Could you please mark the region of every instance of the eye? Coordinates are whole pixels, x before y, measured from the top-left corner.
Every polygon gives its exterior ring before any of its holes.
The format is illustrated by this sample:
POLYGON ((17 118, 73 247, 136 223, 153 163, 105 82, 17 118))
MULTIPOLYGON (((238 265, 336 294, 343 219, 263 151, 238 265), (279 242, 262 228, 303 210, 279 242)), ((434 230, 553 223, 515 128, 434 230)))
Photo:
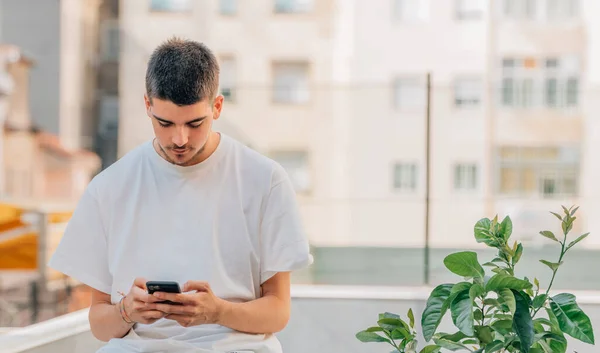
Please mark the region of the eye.
POLYGON ((193 129, 199 128, 202 124, 202 122, 200 122, 198 123, 191 124, 187 125, 191 128, 195 128, 193 129))
POLYGON ((169 123, 165 123, 159 122, 159 125, 162 127, 169 127, 173 124, 169 123))

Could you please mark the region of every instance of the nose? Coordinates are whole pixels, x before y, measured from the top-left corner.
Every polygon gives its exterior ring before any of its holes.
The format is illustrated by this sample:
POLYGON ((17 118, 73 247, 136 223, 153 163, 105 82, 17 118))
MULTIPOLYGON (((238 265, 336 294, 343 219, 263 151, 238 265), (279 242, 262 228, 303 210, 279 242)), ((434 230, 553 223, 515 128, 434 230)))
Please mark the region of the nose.
POLYGON ((172 139, 173 144, 178 147, 182 147, 186 145, 188 141, 188 133, 186 128, 184 127, 180 127, 175 130, 175 133, 172 139))

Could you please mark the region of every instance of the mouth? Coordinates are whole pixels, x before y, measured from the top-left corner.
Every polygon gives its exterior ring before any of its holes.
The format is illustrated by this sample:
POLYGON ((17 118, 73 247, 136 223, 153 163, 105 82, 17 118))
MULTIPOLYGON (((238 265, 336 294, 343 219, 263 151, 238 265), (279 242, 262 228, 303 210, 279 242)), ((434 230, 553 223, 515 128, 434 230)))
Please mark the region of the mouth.
POLYGON ((187 149, 172 149, 173 152, 177 154, 183 154, 188 151, 187 150, 187 149))

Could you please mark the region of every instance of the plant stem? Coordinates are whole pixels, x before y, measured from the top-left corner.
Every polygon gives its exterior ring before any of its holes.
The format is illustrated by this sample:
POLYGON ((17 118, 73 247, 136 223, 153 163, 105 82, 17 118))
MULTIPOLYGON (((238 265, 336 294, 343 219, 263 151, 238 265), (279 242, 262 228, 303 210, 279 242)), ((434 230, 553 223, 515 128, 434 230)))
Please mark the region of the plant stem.
MULTIPOLYGON (((567 239, 567 234, 565 231, 563 242, 560 242, 561 246, 561 251, 558 262, 556 263, 560 264, 561 263, 564 256, 566 254, 565 247, 567 239)), ((549 285, 545 293, 547 299, 550 290, 552 286, 555 279, 558 268, 556 268, 553 272, 551 280, 549 285)), ((543 305, 539 307, 541 308, 536 309, 533 313, 532 318, 535 318, 536 314, 545 306, 543 305)))
POLYGON ((402 353, 400 349, 396 344, 394 339, 392 337, 390 333, 389 335, 387 331, 384 331, 384 332, 389 339, 390 341, 390 343, 398 352, 402 353))
POLYGON ((481 323, 482 326, 485 326, 485 302, 484 304, 482 299, 482 306, 481 310, 482 314, 481 323))

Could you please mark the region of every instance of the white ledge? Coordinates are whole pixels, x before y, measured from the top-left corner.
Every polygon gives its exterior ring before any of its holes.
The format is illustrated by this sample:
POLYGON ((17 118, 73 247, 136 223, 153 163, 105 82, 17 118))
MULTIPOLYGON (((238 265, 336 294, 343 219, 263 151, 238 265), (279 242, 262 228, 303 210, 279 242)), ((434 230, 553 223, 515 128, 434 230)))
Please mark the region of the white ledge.
MULTIPOLYGON (((2 347, 2 353, 18 353, 72 336, 89 331, 88 309, 82 310, 29 326, 12 330, 6 330, 0 337, 0 347, 2 347)), ((362 286, 314 285, 293 285, 291 289, 292 296, 294 300, 311 299, 338 300, 375 300, 426 301, 433 287, 362 286)), ((600 305, 600 291, 576 291, 564 290, 577 296, 577 302, 581 305, 600 305)))

